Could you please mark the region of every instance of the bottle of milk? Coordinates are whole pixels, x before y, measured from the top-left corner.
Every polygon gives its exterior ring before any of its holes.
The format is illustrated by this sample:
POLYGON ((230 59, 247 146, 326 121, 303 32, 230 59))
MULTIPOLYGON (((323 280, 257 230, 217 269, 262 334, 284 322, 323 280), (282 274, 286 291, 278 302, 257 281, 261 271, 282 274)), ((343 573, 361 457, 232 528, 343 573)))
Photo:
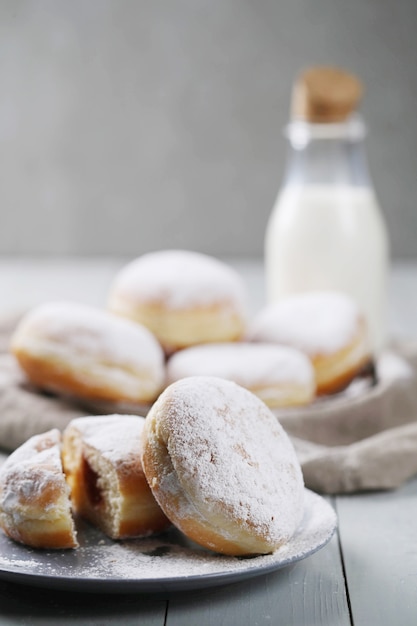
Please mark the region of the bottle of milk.
POLYGON ((293 90, 292 119, 286 130, 290 150, 285 178, 268 223, 265 244, 265 261, 267 296, 270 303, 292 293, 315 290, 336 290, 345 292, 355 299, 367 318, 374 351, 378 353, 386 342, 386 298, 389 249, 387 232, 368 171, 364 149, 365 125, 357 110, 362 90, 361 84, 354 76, 334 68, 315 67, 301 75, 293 90))

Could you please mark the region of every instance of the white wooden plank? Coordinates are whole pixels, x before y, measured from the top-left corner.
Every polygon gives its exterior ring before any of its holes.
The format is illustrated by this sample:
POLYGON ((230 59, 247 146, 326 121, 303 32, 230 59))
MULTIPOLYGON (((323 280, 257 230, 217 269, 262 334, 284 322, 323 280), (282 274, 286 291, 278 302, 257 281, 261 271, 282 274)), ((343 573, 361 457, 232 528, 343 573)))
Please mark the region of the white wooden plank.
POLYGON ((131 594, 127 595, 68 593, 55 590, 51 591, 23 586, 10 583, 0 582, 0 626, 111 626, 165 626, 166 602, 164 598, 157 595, 149 594, 145 595, 131 594))
POLYGON ((338 497, 337 502, 341 541, 354 626, 391 626, 395 624, 403 626, 416 626, 417 619, 417 480, 413 480, 397 491, 344 497, 338 497))
POLYGON ((172 596, 169 602, 167 626, 238 626, 347 626, 351 625, 337 537, 334 537, 328 546, 310 557, 275 573, 225 587, 172 596))

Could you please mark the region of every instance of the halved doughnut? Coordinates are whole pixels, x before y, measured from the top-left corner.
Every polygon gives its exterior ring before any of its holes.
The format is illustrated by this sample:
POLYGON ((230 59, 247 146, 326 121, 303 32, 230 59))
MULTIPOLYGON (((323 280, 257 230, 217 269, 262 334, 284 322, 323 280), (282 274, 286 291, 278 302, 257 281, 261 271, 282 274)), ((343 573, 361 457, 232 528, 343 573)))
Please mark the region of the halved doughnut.
POLYGON ((18 542, 37 548, 76 548, 78 544, 71 509, 70 490, 66 482, 61 460, 61 434, 56 428, 47 432, 30 438, 10 455, 0 469, 0 526, 9 537, 18 542))
POLYGON ((63 464, 71 490, 73 508, 80 515, 102 530, 105 534, 114 539, 144 536, 159 532, 168 526, 169 522, 156 502, 150 490, 142 468, 141 457, 141 438, 145 419, 139 416, 112 415, 108 416, 83 417, 72 420, 63 433, 63 464))

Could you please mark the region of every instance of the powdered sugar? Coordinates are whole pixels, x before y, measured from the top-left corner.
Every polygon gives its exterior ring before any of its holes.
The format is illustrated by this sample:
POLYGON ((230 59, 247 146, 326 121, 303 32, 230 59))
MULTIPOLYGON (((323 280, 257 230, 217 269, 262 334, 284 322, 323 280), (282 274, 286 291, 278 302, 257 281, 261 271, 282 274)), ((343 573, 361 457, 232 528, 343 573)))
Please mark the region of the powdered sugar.
MULTIPOLYGON (((48 531, 52 534, 53 522, 55 521, 65 527, 68 537, 62 539, 63 544, 76 545, 74 531, 70 512, 69 489, 66 483, 62 467, 60 446, 61 436, 57 428, 43 434, 34 436, 9 456, 0 470, 0 525, 9 535, 25 542, 29 532, 27 528, 27 523, 45 521, 44 536, 44 542, 48 541, 48 531)), ((39 540, 34 529, 34 541, 39 540)))
POLYGON ((303 385, 312 385, 314 380, 314 372, 310 360, 298 350, 287 347, 269 344, 241 343, 225 343, 223 344, 210 344, 192 347, 178 352, 171 357, 167 365, 167 374, 168 382, 172 382, 188 376, 197 375, 216 376, 231 380, 245 387, 256 387, 288 382, 303 385))
POLYGON ((82 304, 66 302, 51 302, 39 306, 26 315, 20 324, 12 340, 12 345, 17 347, 21 345, 38 346, 39 351, 43 345, 50 354, 55 350, 64 355, 87 358, 91 361, 97 361, 127 368, 140 369, 147 368, 161 381, 163 377, 163 352, 158 342, 147 328, 99 309, 82 304))
POLYGON ((321 497, 306 490, 303 520, 291 540, 272 554, 248 559, 224 556, 208 552, 193 544, 175 529, 156 537, 126 541, 116 543, 105 537, 96 529, 77 519, 77 527, 80 546, 75 552, 38 551, 19 545, 0 535, 0 576, 8 577, 10 573, 23 582, 70 589, 126 592, 150 590, 155 591, 198 588, 229 582, 275 570, 305 557, 319 549, 329 541, 335 529, 336 519, 333 509, 321 497))
POLYGON ((312 356, 331 353, 344 347, 351 341, 357 331, 359 318, 359 311, 354 301, 344 294, 336 292, 311 292, 287 297, 276 303, 265 307, 255 318, 249 331, 249 339, 256 341, 272 342, 295 347, 312 356))
POLYGON ((112 414, 112 415, 75 418, 69 425, 68 428, 74 427, 81 433, 83 441, 97 450, 106 458, 115 464, 122 459, 126 460, 133 455, 135 458, 139 458, 141 447, 140 441, 145 420, 142 416, 112 414))
POLYGON ((246 306, 246 297, 243 281, 234 269, 214 258, 200 253, 182 250, 167 250, 146 254, 136 259, 123 268, 114 281, 112 293, 140 302, 163 302, 166 307, 174 309, 181 309, 196 306, 208 306, 219 303, 229 304, 234 308, 245 310, 246 306))
MULTIPOLYGON (((292 444, 274 416, 260 400, 248 391, 230 381, 213 377, 197 376, 180 380, 169 387, 160 397, 148 415, 151 425, 153 420, 164 441, 178 481, 193 507, 206 519, 220 528, 225 535, 229 527, 236 523, 250 535, 260 534, 273 544, 288 540, 299 523, 303 507, 302 475, 292 444)), ((175 488, 175 484, 167 483, 162 488, 175 488)))
POLYGON ((56 428, 46 433, 32 437, 10 455, 0 469, 0 511, 14 514, 25 513, 27 506, 31 507, 52 483, 56 483, 56 488, 66 491, 66 487, 60 457, 60 433, 56 428))

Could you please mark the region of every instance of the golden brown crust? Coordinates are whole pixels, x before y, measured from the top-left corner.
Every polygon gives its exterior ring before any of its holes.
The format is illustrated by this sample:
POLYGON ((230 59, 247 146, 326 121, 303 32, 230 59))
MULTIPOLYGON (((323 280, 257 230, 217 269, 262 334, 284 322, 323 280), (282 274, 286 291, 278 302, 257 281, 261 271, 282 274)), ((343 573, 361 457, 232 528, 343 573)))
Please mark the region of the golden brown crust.
POLYGON ((292 407, 300 407, 309 405, 314 401, 316 394, 315 389, 315 385, 301 384, 286 382, 272 390, 270 386, 254 386, 248 389, 262 400, 268 407, 272 409, 292 407))
POLYGON ((315 399, 315 387, 314 370, 308 356, 296 349, 272 344, 252 343, 241 341, 200 345, 179 351, 170 357, 166 364, 167 382, 171 383, 186 377, 198 375, 215 376, 231 380, 257 395, 268 407, 272 408, 307 405, 315 399))
POLYGON ((238 273, 231 267, 210 256, 185 250, 164 250, 142 255, 125 266, 117 275, 110 290, 108 301, 108 309, 112 312, 142 324, 151 330, 169 355, 176 350, 196 344, 220 341, 235 341, 242 336, 246 323, 246 294, 244 284, 238 273))
POLYGON ((18 361, 20 366, 34 385, 50 391, 58 390, 60 392, 80 398, 93 401, 98 400, 116 402, 120 400, 120 394, 115 389, 108 386, 83 380, 78 373, 75 377, 73 370, 62 360, 59 364, 56 359, 49 359, 43 358, 27 353, 24 348, 14 348, 13 352, 18 361))
MULTIPOLYGON (((161 475, 169 472, 172 465, 166 447, 160 441, 156 442, 154 438, 154 425, 148 421, 144 440, 142 462, 154 495, 167 516, 186 536, 205 548, 224 554, 236 556, 244 556, 251 552, 246 544, 242 545, 238 538, 234 540, 225 536, 225 530, 220 528, 216 531, 213 525, 208 523, 191 504, 183 490, 179 489, 177 493, 172 493, 163 488, 160 479, 161 475), (184 515, 185 511, 191 511, 189 515, 184 515)), ((265 543, 255 541, 256 547, 252 549, 252 553, 271 552, 271 547, 265 543)))
POLYGON ((327 381, 322 380, 317 393, 318 396, 332 395, 343 391, 360 375, 362 370, 368 366, 372 365, 373 361, 367 356, 358 367, 352 368, 327 381))
POLYGON ((24 372, 32 383, 41 388, 58 394, 70 396, 91 402, 105 402, 135 406, 151 404, 163 388, 165 375, 163 351, 156 339, 148 329, 95 308, 71 303, 53 302, 34 308, 21 320, 12 338, 10 348, 24 372))
POLYGON ((47 549, 69 549, 78 547, 78 543, 74 537, 74 533, 67 529, 58 530, 56 521, 51 522, 43 521, 22 522, 19 526, 15 525, 11 526, 3 527, 5 534, 13 540, 34 548, 47 549))
POLYGON ((233 310, 228 302, 220 302, 210 306, 202 307, 195 306, 190 308, 176 310, 168 307, 163 302, 145 302, 141 303, 130 301, 126 298, 114 296, 111 306, 113 312, 145 326, 157 337, 164 350, 168 354, 184 348, 198 344, 237 341, 242 338, 247 324, 241 313, 233 310))
POLYGON ((252 341, 269 342, 294 348, 302 351, 310 360, 314 369, 317 396, 325 395, 341 391, 362 372, 363 368, 372 361, 372 354, 367 323, 354 301, 344 293, 322 291, 324 292, 308 292, 290 295, 264 309, 255 320, 251 332, 252 341))
POLYGON ((332 354, 324 354, 312 356, 312 362, 316 373, 317 395, 320 396, 333 394, 344 390, 361 372, 366 366, 372 363, 372 357, 368 348, 367 326, 362 318, 358 322, 357 331, 356 335, 347 346, 332 354))

